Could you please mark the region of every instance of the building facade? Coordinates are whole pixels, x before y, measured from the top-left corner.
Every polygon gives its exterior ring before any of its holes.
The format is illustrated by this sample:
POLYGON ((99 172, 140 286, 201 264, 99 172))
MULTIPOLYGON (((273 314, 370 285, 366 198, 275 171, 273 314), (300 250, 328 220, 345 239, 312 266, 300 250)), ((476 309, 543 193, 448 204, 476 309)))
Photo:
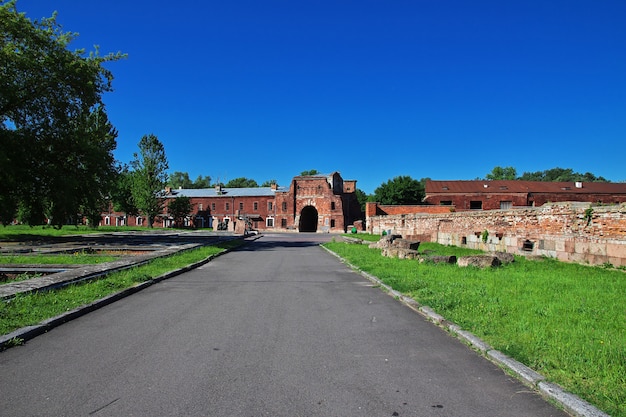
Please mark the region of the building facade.
MULTIPOLYGON (((155 227, 173 227, 173 220, 167 213, 167 202, 178 197, 189 197, 194 210, 185 221, 185 227, 224 229, 234 231, 246 223, 246 227, 258 230, 267 230, 303 232, 343 232, 356 221, 362 220, 362 215, 356 195, 356 180, 343 180, 338 171, 328 175, 298 176, 293 178, 289 187, 280 187, 276 185, 269 187, 241 188, 225 188, 217 186, 209 189, 166 189, 165 210, 154 223, 155 227)), ((111 212, 103 214, 102 224, 118 226, 147 226, 147 220, 141 216, 127 216, 123 213, 111 212)))
POLYGON ((550 182, 507 180, 440 181, 426 181, 424 203, 432 205, 452 206, 457 211, 507 209, 518 207, 538 207, 550 202, 584 202, 606 204, 618 204, 626 201, 626 183, 584 182, 550 182))

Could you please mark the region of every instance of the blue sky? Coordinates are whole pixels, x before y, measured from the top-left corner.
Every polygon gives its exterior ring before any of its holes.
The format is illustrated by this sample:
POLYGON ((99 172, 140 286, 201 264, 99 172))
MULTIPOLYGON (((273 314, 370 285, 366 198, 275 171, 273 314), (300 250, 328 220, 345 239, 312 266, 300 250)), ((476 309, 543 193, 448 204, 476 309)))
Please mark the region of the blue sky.
POLYGON ((72 47, 90 49, 99 44, 101 53, 122 51, 129 58, 106 65, 115 75, 114 92, 105 94, 108 116, 119 132, 116 159, 129 163, 143 134, 155 134, 165 146, 171 171, 187 171, 192 179, 202 174, 223 182, 239 177, 253 178, 260 183, 273 178, 285 186, 302 171, 314 169, 324 173, 338 171, 368 194, 381 184, 399 175, 444 180, 483 178, 496 166, 514 166, 519 174, 558 167, 593 173, 613 181, 626 181, 626 1, 620 0, 461 1, 457 0, 360 1, 267 1, 18 0, 18 9, 34 20, 58 12, 58 21, 65 30, 80 33, 72 47))

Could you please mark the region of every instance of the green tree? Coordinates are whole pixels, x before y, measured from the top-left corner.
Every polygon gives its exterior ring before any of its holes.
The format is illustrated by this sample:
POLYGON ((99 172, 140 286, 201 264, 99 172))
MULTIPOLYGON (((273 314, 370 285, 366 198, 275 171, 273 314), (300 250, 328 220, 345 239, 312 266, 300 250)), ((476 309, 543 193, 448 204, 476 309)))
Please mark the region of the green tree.
POLYGON ((169 168, 164 146, 155 135, 151 134, 142 137, 139 143, 139 153, 135 153, 132 165, 134 171, 133 176, 132 194, 135 204, 142 214, 146 216, 150 228, 152 228, 156 216, 162 213, 165 192, 164 189, 168 179, 167 170, 169 168))
POLYGON ((205 176, 199 175, 193 183, 191 188, 197 189, 210 188, 211 186, 211 177, 209 176, 205 176))
POLYGON ((490 173, 486 175, 486 180, 515 180, 517 176, 517 170, 513 167, 504 167, 496 166, 490 173))
POLYGON ((277 185, 278 184, 277 180, 273 179, 271 179, 266 181, 261 184, 261 187, 270 187, 275 184, 277 185))
POLYGON ((174 189, 182 188, 185 189, 193 188, 193 184, 187 172, 182 172, 176 171, 169 175, 168 180, 168 186, 174 189))
POLYGON ((365 211, 366 202, 368 201, 369 197, 365 192, 358 188, 357 188, 355 192, 358 201, 360 206, 361 213, 364 213, 365 211))
POLYGON ((374 192, 374 200, 380 204, 391 205, 407 205, 420 204, 425 195, 424 192, 424 185, 419 181, 414 179, 409 176, 398 176, 380 185, 374 192))
POLYGON ((574 182, 578 181, 591 182, 610 182, 601 176, 596 176, 593 174, 588 172, 583 174, 575 172, 571 168, 563 169, 565 168, 556 167, 548 170, 532 172, 524 172, 519 178, 520 180, 535 181, 564 182, 574 182))
POLYGON ((181 227, 184 225, 184 219, 192 213, 193 209, 193 205, 189 197, 183 196, 168 200, 167 211, 169 215, 173 218, 176 226, 181 227))
POLYGON ((314 169, 310 170, 301 172, 300 176, 312 176, 319 175, 320 173, 318 170, 314 169))
POLYGON ((114 211, 118 212, 122 212, 128 215, 138 215, 139 211, 135 205, 132 192, 134 181, 134 172, 130 170, 127 165, 122 165, 117 168, 114 184, 110 192, 110 200, 114 211))
POLYGON ((253 188, 258 187, 258 183, 254 180, 252 179, 248 179, 244 177, 240 177, 231 180, 226 183, 225 187, 228 188, 253 188))
POLYGON ((112 155, 116 133, 106 118, 101 95, 112 90, 112 73, 101 65, 105 62, 116 60, 124 56, 120 54, 99 57, 97 49, 86 57, 83 50, 70 51, 68 47, 78 34, 63 32, 56 22, 56 15, 34 22, 16 10, 16 1, 5 1, 0 4, 0 218, 5 225, 16 216, 30 224, 39 224, 46 218, 59 228, 70 217, 75 217, 78 213, 95 211, 102 199, 103 189, 94 185, 106 186, 114 165, 112 155))

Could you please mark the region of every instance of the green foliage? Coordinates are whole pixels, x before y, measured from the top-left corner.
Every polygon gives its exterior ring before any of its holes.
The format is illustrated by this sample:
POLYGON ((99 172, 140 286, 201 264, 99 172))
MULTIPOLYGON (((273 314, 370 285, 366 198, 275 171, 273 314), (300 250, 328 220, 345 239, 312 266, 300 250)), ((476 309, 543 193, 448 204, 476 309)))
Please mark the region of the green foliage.
POLYGON ((104 197, 103 191, 108 189, 114 168, 113 150, 117 133, 107 119, 101 95, 111 90, 112 74, 101 64, 122 58, 121 54, 99 57, 97 49, 86 57, 83 50, 69 51, 69 45, 78 35, 74 33, 63 32, 55 17, 32 21, 16 10, 15 1, 0 3, 0 37, 2 44, 0 51, 0 169, 0 222, 9 224, 17 215, 29 224, 41 224, 46 217, 57 228, 69 221, 76 221, 79 213, 93 219, 96 212, 102 208, 104 197))
POLYGON ((361 213, 365 213, 366 203, 367 202, 369 197, 368 196, 365 192, 358 188, 355 191, 358 203, 359 202, 361 213))
POLYGON ((515 168, 511 167, 504 167, 496 166, 486 177, 487 180, 515 180, 517 176, 517 172, 515 168))
POLYGON ((496 166, 490 173, 486 175, 485 179, 490 180, 518 180, 533 181, 556 182, 610 182, 601 176, 597 176, 589 172, 583 173, 574 172, 571 168, 564 169, 558 167, 542 171, 530 172, 524 172, 521 176, 517 176, 517 170, 513 167, 504 167, 496 166))
POLYGON ((139 153, 135 153, 132 165, 134 169, 132 187, 132 196, 136 206, 147 218, 149 227, 152 227, 156 216, 160 214, 164 205, 164 190, 168 177, 167 175, 168 163, 165 152, 165 148, 155 135, 151 134, 142 137, 139 143, 139 153))
POLYGON ((589 225, 591 223, 594 211, 592 207, 590 207, 586 209, 584 213, 584 219, 585 219, 587 223, 585 224, 589 225))
POLYGON ((489 233, 488 230, 485 229, 481 234, 481 238, 483 242, 483 243, 487 243, 489 237, 489 233))
POLYGON ((420 204, 425 195, 424 187, 423 183, 408 176, 399 176, 380 185, 374 192, 374 200, 380 204, 389 205, 409 205, 420 204))
POLYGON ((320 173, 318 170, 314 169, 310 170, 301 171, 300 176, 312 176, 319 175, 320 173))
POLYGON ((258 183, 254 180, 252 179, 248 179, 244 177, 240 177, 231 180, 226 183, 225 187, 228 188, 253 188, 258 187, 258 183))
POLYGON ((189 216, 193 210, 193 205, 189 197, 183 196, 168 200, 167 211, 170 216, 174 219, 175 224, 179 227, 183 227, 185 217, 189 216))
POLYGON ((174 189, 182 188, 183 189, 194 189, 211 188, 211 177, 199 175, 195 181, 191 181, 188 173, 186 172, 175 171, 175 172, 169 175, 168 181, 167 185, 174 189))
POLYGON ((115 176, 115 182, 110 192, 110 196, 114 211, 122 212, 128 215, 138 215, 139 211, 134 202, 133 195, 133 187, 134 181, 133 177, 134 173, 130 171, 128 165, 122 165, 117 168, 117 172, 115 176))
POLYGON ((593 174, 588 172, 583 174, 576 172, 574 172, 571 168, 565 169, 557 167, 543 171, 531 172, 524 172, 518 179, 522 180, 537 181, 562 182, 574 182, 578 181, 587 182, 610 182, 601 176, 596 176, 593 174))
POLYGON ((261 187, 270 187, 275 184, 276 186, 278 183, 276 179, 271 179, 266 181, 261 184, 261 187))

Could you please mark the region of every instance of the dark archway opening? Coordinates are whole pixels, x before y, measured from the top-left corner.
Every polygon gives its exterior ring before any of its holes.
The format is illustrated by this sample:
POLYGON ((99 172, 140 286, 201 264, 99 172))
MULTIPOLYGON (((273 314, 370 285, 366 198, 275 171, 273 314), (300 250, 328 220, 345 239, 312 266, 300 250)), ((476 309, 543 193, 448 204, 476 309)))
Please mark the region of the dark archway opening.
POLYGON ((316 232, 317 230, 318 217, 318 213, 314 206, 307 206, 302 209, 300 216, 299 229, 300 232, 316 232))

